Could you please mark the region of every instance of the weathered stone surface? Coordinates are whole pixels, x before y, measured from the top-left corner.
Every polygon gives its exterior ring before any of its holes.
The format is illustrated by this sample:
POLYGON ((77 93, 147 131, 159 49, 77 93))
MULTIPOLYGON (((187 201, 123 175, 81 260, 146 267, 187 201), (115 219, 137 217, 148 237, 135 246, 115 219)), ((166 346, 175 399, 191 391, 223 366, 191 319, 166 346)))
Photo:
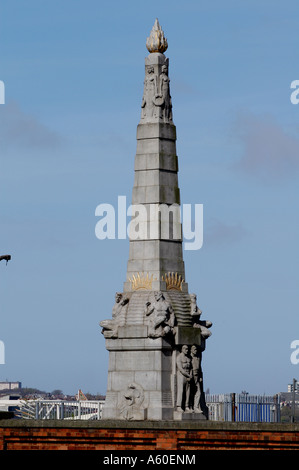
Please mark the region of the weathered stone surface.
POLYGON ((176 344, 180 345, 185 344, 190 345, 195 344, 200 345, 201 343, 201 331, 198 329, 196 329, 191 326, 189 327, 179 326, 175 328, 176 332, 175 338, 176 344))
POLYGON ((137 140, 154 139, 154 138, 159 139, 166 139, 175 142, 177 138, 176 131, 176 127, 174 124, 155 122, 157 123, 153 123, 139 124, 137 127, 137 140))
POLYGON ((178 172, 178 159, 177 155, 173 154, 165 155, 167 154, 157 153, 148 154, 142 153, 144 154, 136 154, 135 159, 135 171, 142 170, 160 170, 178 172))

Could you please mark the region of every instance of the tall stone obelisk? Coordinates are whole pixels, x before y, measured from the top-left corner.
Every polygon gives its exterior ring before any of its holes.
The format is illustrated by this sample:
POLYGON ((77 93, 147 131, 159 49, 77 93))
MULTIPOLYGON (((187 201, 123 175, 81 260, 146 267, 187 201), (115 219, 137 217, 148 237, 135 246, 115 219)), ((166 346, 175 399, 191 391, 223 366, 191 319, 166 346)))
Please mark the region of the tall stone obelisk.
POLYGON ((169 74, 169 60, 163 54, 169 46, 157 19, 146 43, 149 54, 145 60, 145 75, 140 122, 137 128, 137 149, 135 159, 135 177, 132 199, 132 217, 130 229, 129 256, 126 279, 122 293, 117 291, 111 319, 100 322, 109 355, 108 383, 105 403, 102 419, 150 420, 160 420, 207 419, 207 410, 204 398, 201 358, 211 323, 200 320, 201 313, 196 303, 196 295, 188 293, 188 286, 185 281, 185 271, 182 246, 182 232, 180 218, 180 194, 178 182, 178 158, 176 154, 176 129, 173 121, 169 74))

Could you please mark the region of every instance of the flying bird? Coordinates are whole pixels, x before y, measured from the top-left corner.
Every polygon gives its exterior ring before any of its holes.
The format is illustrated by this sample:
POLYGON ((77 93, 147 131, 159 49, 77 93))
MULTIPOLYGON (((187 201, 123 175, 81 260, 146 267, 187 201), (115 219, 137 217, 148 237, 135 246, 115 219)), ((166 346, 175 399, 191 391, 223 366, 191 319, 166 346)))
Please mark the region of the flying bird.
POLYGON ((0 257, 0 261, 2 260, 6 260, 6 265, 10 259, 11 261, 11 255, 3 255, 1 256, 0 257))

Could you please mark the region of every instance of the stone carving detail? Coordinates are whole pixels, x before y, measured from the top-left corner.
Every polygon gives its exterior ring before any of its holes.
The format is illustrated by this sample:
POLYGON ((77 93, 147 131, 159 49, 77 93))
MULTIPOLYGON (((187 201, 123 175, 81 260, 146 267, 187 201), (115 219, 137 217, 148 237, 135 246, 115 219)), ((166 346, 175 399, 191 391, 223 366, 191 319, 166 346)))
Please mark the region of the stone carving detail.
POLYGON ((154 72, 154 66, 148 66, 146 72, 144 83, 144 92, 141 105, 142 111, 141 119, 149 118, 147 119, 150 120, 154 117, 155 119, 157 116, 157 110, 154 104, 154 100, 157 93, 157 76, 154 72))
POLYGON ((176 365, 177 367, 177 411, 184 412, 191 412, 207 414, 207 409, 203 389, 203 377, 201 365, 201 352, 197 346, 193 345, 189 356, 189 349, 187 345, 183 345, 180 353, 177 357, 176 365))
POLYGON ((145 311, 145 315, 149 317, 148 334, 149 337, 154 338, 163 337, 169 334, 174 334, 175 319, 175 315, 173 309, 171 305, 165 298, 162 292, 160 291, 154 293, 154 301, 146 303, 145 311))
POLYGON ((164 276, 162 276, 162 281, 165 281, 166 283, 166 288, 167 290, 171 290, 182 291, 182 285, 184 281, 185 280, 181 278, 183 277, 177 273, 170 273, 169 271, 168 275, 166 272, 164 276))
POLYGON ((190 294, 191 306, 191 314, 194 328, 199 328, 201 331, 201 335, 203 339, 209 338, 208 337, 212 334, 210 330, 208 329, 212 326, 212 322, 208 321, 204 321, 200 320, 200 317, 202 313, 202 311, 198 308, 197 303, 197 298, 196 294, 190 294))
POLYGON ((168 69, 167 65, 162 65, 162 72, 159 77, 159 85, 160 87, 157 98, 156 96, 155 101, 156 106, 161 106, 162 116, 165 122, 172 121, 172 104, 170 92, 170 80, 168 76, 168 69))
POLYGON ((160 119, 164 122, 172 122, 172 102, 170 92, 170 80, 168 76, 168 67, 165 63, 161 68, 161 72, 159 75, 156 73, 153 65, 148 65, 146 68, 146 74, 144 82, 144 90, 141 107, 142 108, 141 121, 146 122, 155 122, 160 119))
POLYGON ((137 273, 136 275, 134 274, 133 273, 132 278, 129 278, 130 283, 131 281, 131 286, 132 290, 142 290, 140 289, 146 290, 150 290, 152 287, 152 282, 157 279, 153 276, 153 273, 150 277, 148 273, 146 275, 143 273, 137 273))
POLYGON ((118 406, 120 417, 126 420, 144 420, 145 418, 144 398, 144 393, 143 389, 138 383, 133 382, 128 385, 128 387, 122 392, 119 406, 118 406))
POLYGON ((158 19, 156 19, 153 27, 151 31, 150 35, 147 39, 146 44, 146 46, 149 52, 152 53, 158 52, 162 53, 166 51, 168 47, 167 39, 165 38, 164 33, 159 23, 158 19))
POLYGON ((208 415, 208 410, 205 402, 205 398, 203 388, 203 376, 202 372, 201 363, 202 353, 196 345, 191 346, 191 360, 192 368, 191 391, 191 397, 190 405, 194 412, 201 413, 208 415))
POLYGON ((176 363, 177 369, 177 411, 189 411, 190 395, 190 384, 192 376, 192 369, 191 360, 188 354, 188 345, 183 345, 180 353, 177 357, 176 363))
POLYGON ((102 328, 102 332, 105 338, 118 338, 118 330, 119 326, 123 326, 125 323, 126 315, 129 299, 129 298, 121 293, 117 292, 115 295, 115 304, 112 311, 112 319, 108 320, 104 320, 99 323, 102 328))

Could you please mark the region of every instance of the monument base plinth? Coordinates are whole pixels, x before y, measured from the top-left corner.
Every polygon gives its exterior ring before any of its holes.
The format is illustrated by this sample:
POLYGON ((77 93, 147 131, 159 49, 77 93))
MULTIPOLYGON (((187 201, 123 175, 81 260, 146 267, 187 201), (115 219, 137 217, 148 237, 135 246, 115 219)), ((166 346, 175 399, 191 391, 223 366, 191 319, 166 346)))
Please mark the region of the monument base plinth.
POLYGON ((119 328, 119 337, 114 339, 106 338, 106 344, 109 354, 108 383, 105 404, 103 411, 103 419, 119 419, 132 421, 151 420, 173 420, 173 397, 172 370, 173 364, 171 344, 165 338, 149 338, 146 325, 127 325, 119 328))
POLYGON ((202 413, 194 412, 188 412, 174 411, 173 414, 173 420, 176 421, 204 421, 208 419, 206 415, 202 413))

